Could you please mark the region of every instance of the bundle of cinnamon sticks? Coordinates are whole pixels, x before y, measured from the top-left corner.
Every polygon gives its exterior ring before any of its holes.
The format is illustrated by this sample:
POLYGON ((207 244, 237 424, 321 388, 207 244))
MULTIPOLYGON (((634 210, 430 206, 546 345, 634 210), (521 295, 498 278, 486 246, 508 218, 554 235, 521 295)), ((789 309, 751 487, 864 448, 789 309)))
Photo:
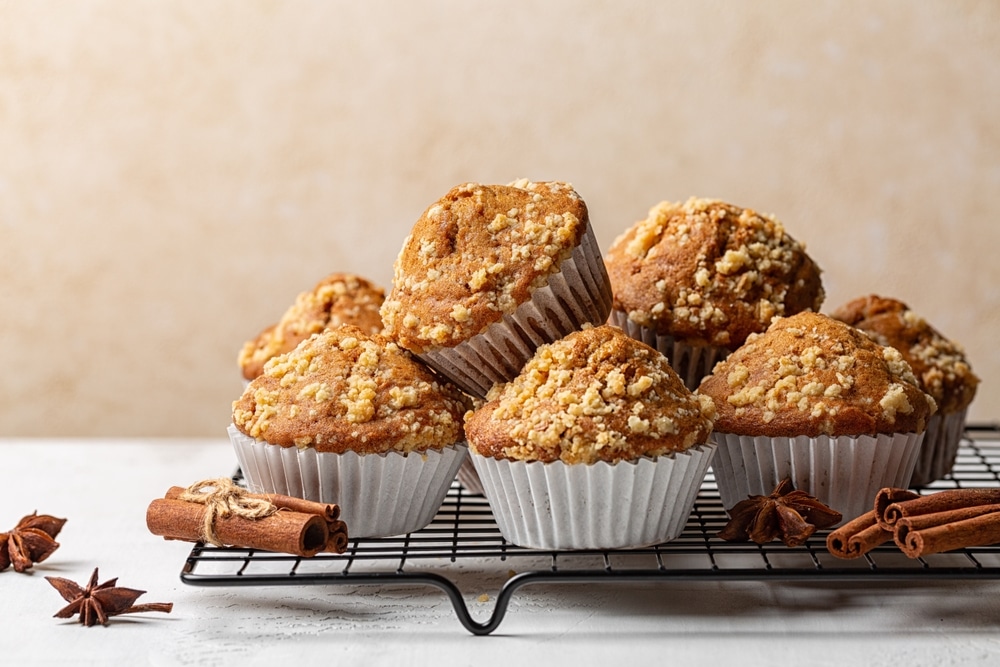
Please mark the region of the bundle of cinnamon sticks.
POLYGON ((846 559, 857 558, 886 542, 893 541, 906 556, 914 558, 961 548, 1000 543, 1000 488, 975 488, 947 490, 923 495, 901 488, 882 488, 876 496, 873 509, 831 532, 827 539, 827 549, 835 556, 846 559))
POLYGON ((340 509, 338 505, 321 503, 277 494, 262 494, 242 493, 240 497, 272 504, 274 510, 259 518, 248 518, 237 513, 221 514, 212 517, 211 528, 213 535, 206 535, 205 518, 208 508, 206 504, 182 499, 190 488, 171 487, 163 498, 154 499, 147 508, 147 528, 154 534, 169 540, 179 540, 193 542, 210 542, 214 544, 258 549, 309 557, 321 552, 345 553, 349 541, 346 524, 339 519, 340 509))

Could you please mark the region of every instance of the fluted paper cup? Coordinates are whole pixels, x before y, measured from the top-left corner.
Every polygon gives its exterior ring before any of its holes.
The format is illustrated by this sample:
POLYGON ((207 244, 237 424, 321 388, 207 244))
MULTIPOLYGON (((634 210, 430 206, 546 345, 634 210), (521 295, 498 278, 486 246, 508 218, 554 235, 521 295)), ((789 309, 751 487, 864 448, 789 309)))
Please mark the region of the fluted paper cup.
POLYGON ((943 478, 953 469, 965 425, 967 409, 948 414, 935 414, 928 420, 926 432, 912 476, 911 485, 921 486, 943 478))
POLYGON ((457 473, 457 479, 460 485, 468 492, 475 495, 483 495, 484 491, 481 479, 471 459, 471 454, 464 459, 457 473))
POLYGON ((672 336, 658 334, 655 329, 638 324, 630 320, 626 312, 616 309, 611 312, 610 323, 619 327, 632 338, 645 343, 662 353, 670 362, 671 366, 679 376, 689 390, 693 391, 698 388, 703 378, 711 373, 716 363, 724 359, 731 351, 726 348, 708 345, 692 345, 679 341, 672 336))
POLYGON ((312 448, 280 447, 249 437, 230 424, 228 432, 249 489, 256 493, 277 493, 340 506, 342 520, 346 523, 350 537, 381 537, 406 534, 420 529, 429 524, 442 504, 458 469, 467 455, 467 446, 463 443, 443 448, 405 454, 395 452, 372 454, 318 452, 312 448))
POLYGON ((510 543, 529 548, 563 550, 635 548, 666 542, 679 536, 686 523, 716 447, 706 443, 672 455, 627 462, 570 465, 559 461, 548 463, 504 460, 470 454, 481 479, 485 493, 501 533, 510 543))
POLYGON ((469 394, 483 399, 494 383, 512 381, 540 345, 553 342, 581 328, 586 323, 597 325, 606 322, 611 309, 612 296, 610 282, 594 232, 588 223, 581 241, 573 250, 571 256, 561 262, 559 271, 550 275, 547 284, 533 291, 530 300, 520 305, 513 313, 507 314, 480 333, 452 347, 440 347, 417 355, 426 363, 447 377, 469 394))
POLYGON ((870 510, 876 493, 883 487, 908 487, 924 433, 882 434, 877 436, 755 437, 713 432, 712 439, 719 447, 712 464, 722 503, 727 510, 750 495, 769 495, 784 478, 790 478, 795 489, 807 492, 843 515, 843 521, 848 521, 870 510))

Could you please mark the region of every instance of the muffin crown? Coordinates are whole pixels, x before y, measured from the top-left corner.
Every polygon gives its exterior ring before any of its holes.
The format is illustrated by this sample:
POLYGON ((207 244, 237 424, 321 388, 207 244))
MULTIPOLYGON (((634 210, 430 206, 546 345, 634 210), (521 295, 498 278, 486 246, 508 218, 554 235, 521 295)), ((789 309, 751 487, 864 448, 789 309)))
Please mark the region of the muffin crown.
POLYGON ((379 335, 368 335, 356 326, 345 325, 335 329, 327 329, 305 340, 291 352, 273 358, 264 365, 264 373, 249 384, 240 398, 233 403, 233 423, 244 434, 281 446, 311 447, 322 452, 380 453, 394 450, 406 452, 449 446, 463 439, 462 418, 470 404, 467 397, 447 381, 440 379, 403 349, 379 335))
POLYGON ((735 350, 751 334, 765 330, 773 317, 789 315, 808 309, 818 311, 824 298, 819 268, 806 253, 803 245, 789 236, 776 218, 715 200, 692 198, 683 203, 662 202, 651 209, 646 219, 637 223, 617 238, 606 253, 606 264, 613 288, 615 309, 624 311, 633 322, 691 344, 707 344, 735 350))
POLYGON ((239 353, 238 361, 245 379, 251 380, 260 375, 263 370, 264 363, 274 356, 291 351, 304 339, 329 327, 335 327, 345 324, 354 324, 369 334, 380 333, 382 325, 379 309, 384 299, 384 290, 359 276, 343 273, 334 273, 325 277, 310 291, 300 293, 278 322, 262 331, 256 339, 246 342, 239 353))
POLYGON ((853 299, 833 312, 832 316, 865 332, 881 345, 896 348, 910 365, 920 387, 934 398, 941 414, 951 414, 967 408, 974 398, 979 379, 972 371, 961 346, 947 338, 900 300, 873 295, 853 299))
POLYGON ((587 328, 540 348, 512 382, 493 387, 484 405, 466 415, 466 426, 471 449, 479 454, 500 459, 575 463, 614 462, 679 452, 706 441, 712 429, 713 405, 688 391, 663 355, 610 325, 587 328))
POLYGON ((712 374, 702 381, 697 393, 713 398, 717 409, 716 429, 721 432, 752 436, 830 436, 922 432, 936 407, 933 398, 921 391, 909 366, 898 350, 880 345, 860 331, 842 322, 818 313, 804 312, 793 316, 776 319, 764 334, 751 335, 744 345, 717 364, 712 374))
POLYGON ((590 221, 585 203, 568 183, 520 181, 507 185, 484 185, 472 183, 457 186, 426 210, 407 237, 395 263, 392 291, 380 310, 389 336, 411 351, 421 353, 435 347, 452 347, 475 335, 530 298, 532 291, 547 284, 549 278, 578 245, 590 221))

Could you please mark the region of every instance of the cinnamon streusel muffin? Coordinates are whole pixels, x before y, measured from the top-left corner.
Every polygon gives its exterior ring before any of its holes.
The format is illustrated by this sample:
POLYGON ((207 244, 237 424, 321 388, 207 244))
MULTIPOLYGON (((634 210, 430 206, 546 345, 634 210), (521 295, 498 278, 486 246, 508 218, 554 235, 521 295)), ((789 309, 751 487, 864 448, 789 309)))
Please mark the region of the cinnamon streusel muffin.
POLYGON ((422 528, 433 518, 468 450, 464 444, 463 417, 470 404, 467 396, 380 335, 368 335, 355 326, 346 325, 314 334, 288 353, 272 358, 233 405, 233 423, 228 430, 251 491, 280 493, 339 505, 353 537, 401 534, 422 528))
POLYGON ((588 323, 604 323, 611 308, 610 286, 584 201, 568 183, 519 181, 504 186, 469 183, 454 188, 423 213, 404 243, 395 265, 392 289, 381 309, 387 335, 470 393, 482 399, 494 383, 512 379, 539 345, 558 339, 588 323))
POLYGON ((715 362, 743 344, 748 335, 764 331, 773 317, 790 315, 806 310, 818 311, 824 298, 819 269, 801 244, 786 233, 783 224, 773 217, 711 199, 690 198, 684 203, 662 202, 650 209, 647 218, 633 225, 615 240, 604 257, 614 293, 612 322, 665 354, 691 390, 696 388, 702 377, 710 373, 715 362))
POLYGON ((522 546, 563 549, 636 547, 671 540, 683 529, 715 448, 708 442, 715 408, 710 400, 692 395, 660 353, 609 325, 586 328, 539 348, 515 379, 492 389, 486 403, 466 416, 466 428, 472 456, 500 529, 507 539, 522 546))
POLYGON ((352 274, 334 273, 325 277, 310 291, 300 293, 276 324, 269 326, 254 339, 245 343, 238 356, 238 360, 244 379, 251 380, 261 374, 265 362, 276 355, 291 351, 304 339, 327 328, 336 327, 345 324, 353 324, 369 334, 380 333, 383 327, 379 310, 384 299, 384 290, 364 278, 352 274))
POLYGON ((919 457, 911 481, 912 485, 922 485, 944 477, 953 467, 966 419, 967 410, 975 395, 979 380, 972 371, 961 346, 947 338, 900 300, 873 295, 852 300, 834 311, 832 316, 864 331, 881 345, 896 348, 911 367, 920 388, 935 399, 938 409, 929 421, 919 457))
POLYGON ((859 330, 825 315, 805 312, 775 320, 765 333, 750 335, 745 344, 716 366, 712 374, 704 379, 697 393, 714 399, 717 411, 713 440, 720 446, 713 465, 723 504, 728 508, 750 495, 768 495, 783 478, 791 476, 794 487, 807 492, 837 510, 848 520, 870 509, 872 498, 881 487, 908 485, 927 423, 935 408, 934 400, 921 391, 910 368, 897 349, 880 346, 859 330))

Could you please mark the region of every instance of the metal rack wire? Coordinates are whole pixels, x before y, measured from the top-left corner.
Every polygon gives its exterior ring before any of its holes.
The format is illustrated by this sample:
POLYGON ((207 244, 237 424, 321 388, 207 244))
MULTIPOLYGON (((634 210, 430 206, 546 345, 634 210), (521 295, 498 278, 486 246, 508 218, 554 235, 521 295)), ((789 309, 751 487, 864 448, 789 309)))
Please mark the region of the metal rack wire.
MULTIPOLYGON (((424 585, 438 588, 448 596, 459 620, 469 632, 478 635, 490 634, 501 624, 513 595, 522 586, 547 583, 604 583, 627 582, 666 583, 682 580, 747 581, 885 581, 922 579, 1000 579, 1000 545, 970 548, 911 560, 889 543, 852 562, 836 559, 825 550, 826 531, 818 531, 802 547, 788 548, 779 542, 763 545, 724 542, 714 535, 728 522, 711 471, 703 484, 684 532, 674 541, 642 549, 558 552, 526 549, 508 543, 501 536, 485 498, 468 494, 456 482, 431 525, 419 531, 393 538, 353 539, 345 555, 322 554, 309 558, 238 548, 216 548, 199 543, 194 546, 179 575, 184 583, 197 586, 357 585, 424 585), (486 576, 518 571, 499 587, 491 616, 484 622, 475 621, 451 572, 457 563, 486 576)), ((928 492, 950 488, 1000 486, 1000 424, 968 426, 952 474, 920 490, 928 492)))

